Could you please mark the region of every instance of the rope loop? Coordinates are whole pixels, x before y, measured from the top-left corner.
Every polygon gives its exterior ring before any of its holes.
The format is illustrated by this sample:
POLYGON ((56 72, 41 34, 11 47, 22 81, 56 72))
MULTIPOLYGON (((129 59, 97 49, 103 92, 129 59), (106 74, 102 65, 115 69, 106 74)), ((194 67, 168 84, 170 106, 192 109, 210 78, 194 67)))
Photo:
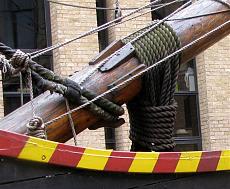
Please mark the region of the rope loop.
POLYGON ((42 139, 46 139, 47 138, 46 136, 45 125, 41 117, 36 116, 32 118, 26 126, 27 128, 27 135, 40 138, 42 139))
POLYGON ((13 67, 5 57, 4 55, 0 54, 0 69, 5 77, 5 75, 9 76, 14 75, 15 69, 13 67))
POLYGON ((28 68, 28 64, 30 59, 30 55, 26 53, 25 53, 18 49, 19 50, 15 50, 17 51, 15 52, 10 60, 10 62, 15 69, 16 69, 15 72, 18 73, 21 71, 29 69, 28 68))
MULTIPOLYGON (((175 146, 173 138, 173 133, 176 114, 176 108, 177 106, 173 96, 175 91, 177 77, 179 70, 180 56, 178 55, 157 66, 150 71, 146 72, 142 79, 142 89, 138 96, 131 102, 127 104, 130 120, 130 138, 132 141, 132 151, 171 151, 175 146)), ((178 49, 180 46, 180 42, 177 36, 170 26, 164 23, 159 23, 159 25, 157 20, 150 25, 143 29, 123 39, 123 42, 127 43, 131 42, 135 49, 137 58, 149 67, 178 49), (156 26, 144 36, 140 35, 154 25, 156 26), (136 36, 140 36, 134 43, 133 40, 136 36)))

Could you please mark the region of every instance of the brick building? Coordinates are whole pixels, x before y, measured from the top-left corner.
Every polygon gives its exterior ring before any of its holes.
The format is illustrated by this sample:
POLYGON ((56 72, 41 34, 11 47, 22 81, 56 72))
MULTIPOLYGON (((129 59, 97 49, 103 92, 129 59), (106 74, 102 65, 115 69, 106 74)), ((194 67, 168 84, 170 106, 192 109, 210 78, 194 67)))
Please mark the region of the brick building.
MULTIPOLYGON (((230 57, 230 35, 201 54, 192 61, 182 66, 180 71, 177 89, 175 97, 179 105, 175 130, 175 138, 177 145, 177 150, 213 150, 230 148, 230 57)), ((0 40, 11 47, 23 49, 27 52, 35 51, 50 45, 65 41, 83 33, 114 18, 114 10, 101 10, 80 8, 58 4, 41 0, 2 0, 0 3, 0 24, 5 26, 0 28, 0 40)), ((143 16, 96 34, 86 37, 39 58, 37 61, 55 72, 63 76, 67 76, 84 68, 95 55, 113 41, 121 38, 145 26, 150 23, 153 17, 158 18, 164 17, 169 9, 153 13, 149 13, 143 16)), ((118 150, 129 150, 131 142, 129 139, 129 124, 127 112, 124 116, 127 122, 119 128, 115 129, 99 129, 95 131, 91 131, 87 130, 78 135, 78 145, 83 146, 102 148, 115 148, 118 150)), ((3 116, 9 113, 21 105, 19 82, 19 78, 14 78, 9 81, 4 80, 0 88, 0 115, 3 116)), ((57 2, 88 7, 96 7, 116 8, 115 0, 54 0, 57 2)), ((140 7, 150 2, 149 0, 133 1, 135 0, 118 0, 120 8, 140 7)), ((24 104, 28 99, 27 91, 24 91, 24 104)), ((123 15, 132 10, 122 10, 123 15)))

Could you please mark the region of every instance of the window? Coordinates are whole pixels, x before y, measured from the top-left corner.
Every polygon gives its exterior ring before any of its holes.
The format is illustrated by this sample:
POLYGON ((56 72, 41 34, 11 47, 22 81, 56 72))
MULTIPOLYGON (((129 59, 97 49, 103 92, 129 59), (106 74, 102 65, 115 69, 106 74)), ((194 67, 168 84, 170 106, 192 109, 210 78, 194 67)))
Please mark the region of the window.
POLYGON ((174 134, 175 140, 177 145, 175 150, 186 151, 197 150, 201 150, 201 137, 199 117, 199 107, 196 77, 195 61, 193 60, 185 64, 182 64, 179 72, 177 86, 175 96, 175 100, 177 101, 178 105, 174 134))
MULTIPOLYGON (((198 96, 196 76, 196 70, 195 59, 185 64, 181 65, 178 77, 178 80, 176 88, 175 99, 178 105, 176 119, 174 134, 175 141, 177 145, 176 146, 175 151, 184 151, 201 150, 201 135, 199 117, 199 107, 198 96)), ((170 14, 174 11, 185 2, 181 2, 176 4, 172 4, 166 7, 153 12, 152 13, 152 19, 162 19, 170 14)), ((172 2, 172 0, 163 0, 162 3, 167 3, 172 2)))
MULTIPOLYGON (((43 0, 0 0, 0 41, 14 49, 21 49, 26 53, 35 51, 46 47, 51 44, 50 32, 49 7, 47 1, 43 0)), ((20 87, 20 79, 18 75, 13 78, 5 79, 3 75, 3 85, 4 107, 5 115, 6 115, 23 104, 29 100, 28 90, 24 88, 23 91, 20 87), (21 98, 21 92, 23 92, 23 98, 21 98)), ((47 54, 49 55, 42 56, 34 60, 36 61, 49 69, 52 69, 52 65, 51 63, 52 59, 51 54, 47 54)))

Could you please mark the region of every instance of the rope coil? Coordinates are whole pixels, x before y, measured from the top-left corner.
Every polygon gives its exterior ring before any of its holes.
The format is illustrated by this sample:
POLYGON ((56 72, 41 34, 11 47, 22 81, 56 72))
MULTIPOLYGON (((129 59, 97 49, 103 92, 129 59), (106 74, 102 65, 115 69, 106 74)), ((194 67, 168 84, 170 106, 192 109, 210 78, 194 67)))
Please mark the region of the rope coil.
POLYGON ((27 135, 40 138, 43 139, 47 139, 46 135, 45 126, 44 122, 43 122, 42 118, 41 118, 37 116, 36 116, 32 118, 26 126, 27 128, 27 135))
MULTIPOLYGON (((131 150, 136 151, 171 151, 175 146, 173 135, 174 125, 176 114, 176 108, 177 106, 173 98, 177 77, 179 70, 179 54, 161 64, 145 74, 142 79, 142 90, 138 96, 131 102, 127 104, 130 120, 130 138, 133 142, 131 150)), ((145 31, 149 30, 152 26, 156 25, 156 27, 145 35, 142 36, 137 40, 132 43, 136 50, 136 54, 140 61, 149 67, 166 56, 177 50, 181 46, 178 38, 169 25, 155 22, 153 24, 134 34, 129 36, 122 41, 128 43, 145 31)))

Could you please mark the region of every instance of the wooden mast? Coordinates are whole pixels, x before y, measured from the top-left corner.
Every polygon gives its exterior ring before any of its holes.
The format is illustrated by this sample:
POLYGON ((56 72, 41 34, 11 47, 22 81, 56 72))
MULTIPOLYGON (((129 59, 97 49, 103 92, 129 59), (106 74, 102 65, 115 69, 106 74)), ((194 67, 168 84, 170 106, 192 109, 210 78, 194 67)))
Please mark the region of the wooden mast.
MULTIPOLYGON (((185 20, 172 20, 167 22, 174 30, 177 34, 181 42, 182 46, 184 46, 220 25, 230 20, 230 12, 225 12, 223 13, 217 14, 185 20)), ((108 89, 107 86, 114 82, 116 80, 135 68, 141 64, 138 61, 134 56, 127 61, 115 69, 106 73, 102 73, 98 71, 94 74, 84 83, 84 87, 92 91, 97 94, 100 94, 108 89)), ((64 98, 56 94, 50 95, 48 91, 34 99, 34 103, 36 115, 42 117, 46 122, 66 112, 66 108, 64 98)), ((26 125, 32 116, 30 103, 28 103, 0 120, 0 129, 23 134, 26 132, 26 125)), ((212 0, 206 0, 204 1, 199 1, 190 6, 173 16, 173 19, 196 16, 203 14, 207 14, 219 11, 227 10, 229 8, 226 4, 230 4, 230 0, 222 0, 223 2, 212 0)), ((198 42, 182 52, 182 63, 184 63, 191 59, 230 33, 230 24, 224 25, 224 27, 198 42)), ((47 129, 48 139, 61 142, 65 142, 73 136, 69 124, 68 118, 66 117, 49 125, 47 129)), ((109 99, 120 104, 127 102, 137 95, 141 88, 141 79, 136 79, 125 87, 106 96, 109 99)), ((86 109, 82 109, 72 114, 76 128, 76 132, 79 133, 85 129, 95 124, 99 120, 86 109)), ((77 82, 96 66, 92 65, 80 72, 75 74, 72 79, 77 82)), ((112 54, 112 50, 120 48, 123 44, 116 44, 116 47, 111 50, 106 51, 103 56, 106 54, 112 54)))

